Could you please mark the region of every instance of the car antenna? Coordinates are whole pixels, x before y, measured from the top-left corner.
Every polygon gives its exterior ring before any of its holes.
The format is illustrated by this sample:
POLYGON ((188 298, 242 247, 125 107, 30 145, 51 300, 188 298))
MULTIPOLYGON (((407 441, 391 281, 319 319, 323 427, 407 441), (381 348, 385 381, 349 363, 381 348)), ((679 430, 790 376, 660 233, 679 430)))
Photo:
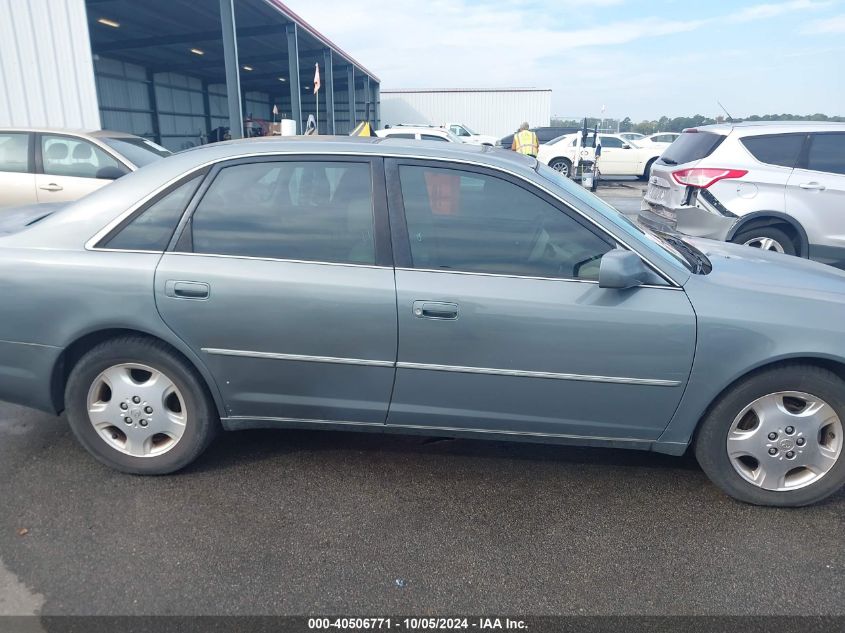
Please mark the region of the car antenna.
POLYGON ((721 102, 717 100, 717 103, 725 113, 727 117, 728 122, 733 123, 734 121, 733 117, 730 114, 721 102))

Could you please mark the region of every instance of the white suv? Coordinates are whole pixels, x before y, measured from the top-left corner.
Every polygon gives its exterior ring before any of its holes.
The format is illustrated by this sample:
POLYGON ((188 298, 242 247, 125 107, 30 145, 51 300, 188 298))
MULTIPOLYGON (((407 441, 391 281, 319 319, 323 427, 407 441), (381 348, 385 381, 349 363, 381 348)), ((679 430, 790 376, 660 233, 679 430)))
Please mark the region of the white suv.
POLYGON ((431 126, 419 126, 397 125, 397 126, 375 131, 376 135, 383 138, 398 138, 461 143, 463 141, 447 130, 431 126))
POLYGON ((639 217, 640 224, 652 229, 732 242, 813 259, 845 268, 845 124, 810 122, 751 122, 705 126, 686 130, 654 163, 639 217))

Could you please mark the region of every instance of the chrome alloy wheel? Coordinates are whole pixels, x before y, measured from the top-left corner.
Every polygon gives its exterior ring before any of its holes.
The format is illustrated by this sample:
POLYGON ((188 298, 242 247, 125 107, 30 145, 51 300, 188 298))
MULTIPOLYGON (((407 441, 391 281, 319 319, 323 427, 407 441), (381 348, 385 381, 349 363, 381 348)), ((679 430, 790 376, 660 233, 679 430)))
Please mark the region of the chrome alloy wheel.
POLYGON ((554 161, 551 166, 554 170, 559 172, 562 175, 568 177, 569 175, 569 165, 567 161, 563 160, 554 161))
POLYGON ((167 452, 179 442, 185 430, 187 412, 183 396, 172 380, 162 372, 144 364, 130 363, 114 365, 99 374, 90 387, 87 399, 87 408, 89 420, 101 438, 111 447, 125 454, 136 457, 153 457, 167 452))
POLYGON ((744 242, 744 245, 759 249, 781 253, 785 252, 784 247, 775 239, 767 237, 756 237, 744 242))
POLYGON ((833 408, 822 399, 804 392, 782 391, 760 397, 744 408, 734 419, 727 437, 727 452, 734 469, 747 481, 766 490, 779 491, 793 490, 813 484, 829 472, 839 458, 842 446, 842 423, 833 408))

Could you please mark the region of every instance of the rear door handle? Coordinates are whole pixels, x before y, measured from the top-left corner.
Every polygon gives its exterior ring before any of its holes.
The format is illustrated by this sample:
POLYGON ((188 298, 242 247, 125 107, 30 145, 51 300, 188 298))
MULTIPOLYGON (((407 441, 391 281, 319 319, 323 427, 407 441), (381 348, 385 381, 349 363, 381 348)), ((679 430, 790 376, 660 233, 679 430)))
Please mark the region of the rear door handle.
POLYGON ((55 183, 49 183, 48 185, 39 187, 42 190, 53 192, 59 191, 63 190, 63 187, 55 183))
POLYGON ((458 305, 454 303, 427 301, 420 300, 413 302, 413 313, 415 317, 444 320, 454 320, 458 318, 458 305))
POLYGON ((165 292, 166 296, 176 298, 200 300, 208 299, 210 295, 210 288, 209 284, 202 282, 168 280, 165 285, 165 292))
POLYGON ((799 184, 799 187, 806 190, 825 190, 825 185, 817 182, 810 182, 804 183, 799 184))

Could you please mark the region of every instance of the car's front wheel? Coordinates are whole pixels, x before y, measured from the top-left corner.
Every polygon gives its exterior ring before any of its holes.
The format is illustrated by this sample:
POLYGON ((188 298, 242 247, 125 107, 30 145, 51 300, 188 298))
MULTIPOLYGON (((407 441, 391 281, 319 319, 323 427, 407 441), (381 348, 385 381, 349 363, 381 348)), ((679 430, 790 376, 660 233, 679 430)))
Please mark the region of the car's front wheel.
POLYGON ((176 471, 196 459, 210 443, 219 425, 213 405, 197 372, 180 356, 160 342, 138 336, 126 336, 104 342, 90 350, 74 365, 67 382, 65 396, 67 416, 71 427, 78 440, 98 460, 121 471, 136 474, 164 474, 176 471))
POLYGON ((557 171, 563 176, 570 177, 572 168, 572 164, 568 159, 564 158, 558 158, 551 160, 548 166, 557 171))
POLYGON ((718 401, 700 425, 694 445, 696 457, 710 479, 733 497, 752 504, 781 506, 803 506, 819 501, 832 494, 845 484, 845 459, 842 455, 843 425, 845 418, 845 383, 836 374, 818 367, 798 364, 784 366, 756 374, 737 384, 718 401))

